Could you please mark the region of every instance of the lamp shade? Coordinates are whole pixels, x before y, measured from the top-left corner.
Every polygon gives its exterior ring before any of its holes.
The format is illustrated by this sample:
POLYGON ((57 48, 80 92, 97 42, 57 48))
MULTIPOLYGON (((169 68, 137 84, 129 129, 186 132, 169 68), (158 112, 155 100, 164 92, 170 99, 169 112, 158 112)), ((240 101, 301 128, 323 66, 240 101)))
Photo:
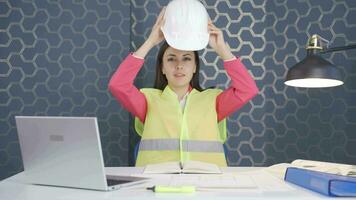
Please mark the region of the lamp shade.
POLYGON ((314 54, 310 51, 305 59, 295 65, 288 71, 286 80, 285 84, 289 86, 309 88, 318 88, 331 87, 338 86, 343 84, 339 70, 331 63, 327 61, 318 55, 314 54))

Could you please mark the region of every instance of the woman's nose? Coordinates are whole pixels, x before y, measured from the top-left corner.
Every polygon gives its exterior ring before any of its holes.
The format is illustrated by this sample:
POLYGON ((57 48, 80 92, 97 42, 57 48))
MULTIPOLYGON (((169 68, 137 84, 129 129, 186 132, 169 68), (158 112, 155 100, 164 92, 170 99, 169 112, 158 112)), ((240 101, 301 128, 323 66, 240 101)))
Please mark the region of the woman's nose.
POLYGON ((176 64, 176 69, 183 69, 184 65, 184 61, 182 60, 178 60, 177 64, 176 62, 177 66, 176 64))
POLYGON ((179 63, 176 65, 176 69, 182 69, 183 67, 183 65, 179 63))

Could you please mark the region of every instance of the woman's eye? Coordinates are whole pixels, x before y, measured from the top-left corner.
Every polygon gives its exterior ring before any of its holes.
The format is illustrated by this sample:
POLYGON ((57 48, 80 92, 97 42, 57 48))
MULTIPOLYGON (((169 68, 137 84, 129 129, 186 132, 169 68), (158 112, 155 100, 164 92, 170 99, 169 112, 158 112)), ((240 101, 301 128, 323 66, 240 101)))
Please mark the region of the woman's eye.
POLYGON ((168 62, 173 61, 174 61, 174 58, 168 58, 167 61, 170 61, 168 62))
POLYGON ((185 61, 190 61, 192 59, 190 57, 186 57, 182 59, 185 61))

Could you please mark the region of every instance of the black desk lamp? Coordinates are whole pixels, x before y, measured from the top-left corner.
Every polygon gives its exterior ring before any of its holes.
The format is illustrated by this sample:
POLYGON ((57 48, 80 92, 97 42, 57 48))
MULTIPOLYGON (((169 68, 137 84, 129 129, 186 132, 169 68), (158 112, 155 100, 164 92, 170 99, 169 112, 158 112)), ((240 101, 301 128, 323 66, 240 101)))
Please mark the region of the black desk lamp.
POLYGON ((318 88, 331 87, 338 86, 343 84, 339 70, 331 63, 322 58, 320 55, 321 54, 337 51, 352 49, 356 49, 356 44, 341 47, 329 48, 325 48, 324 42, 328 43, 330 42, 322 38, 318 35, 314 34, 308 41, 307 52, 307 57, 300 62, 296 64, 288 71, 286 80, 284 83, 289 86, 309 88, 318 88))

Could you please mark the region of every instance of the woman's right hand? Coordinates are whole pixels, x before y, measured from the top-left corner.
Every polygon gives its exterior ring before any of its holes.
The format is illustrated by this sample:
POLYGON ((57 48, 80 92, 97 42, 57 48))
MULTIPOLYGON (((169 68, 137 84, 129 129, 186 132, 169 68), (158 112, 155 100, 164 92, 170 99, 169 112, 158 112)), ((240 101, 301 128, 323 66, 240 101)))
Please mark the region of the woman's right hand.
POLYGON ((147 40, 154 46, 158 44, 164 40, 164 36, 161 30, 161 28, 164 24, 164 16, 166 7, 163 7, 160 13, 157 18, 155 23, 152 28, 151 32, 147 40))
POLYGON ((152 28, 151 32, 149 36, 145 42, 134 54, 137 57, 144 58, 150 50, 152 48, 160 43, 164 40, 164 36, 161 30, 162 25, 163 27, 164 21, 165 8, 164 6, 160 13, 156 20, 156 21, 152 28))

